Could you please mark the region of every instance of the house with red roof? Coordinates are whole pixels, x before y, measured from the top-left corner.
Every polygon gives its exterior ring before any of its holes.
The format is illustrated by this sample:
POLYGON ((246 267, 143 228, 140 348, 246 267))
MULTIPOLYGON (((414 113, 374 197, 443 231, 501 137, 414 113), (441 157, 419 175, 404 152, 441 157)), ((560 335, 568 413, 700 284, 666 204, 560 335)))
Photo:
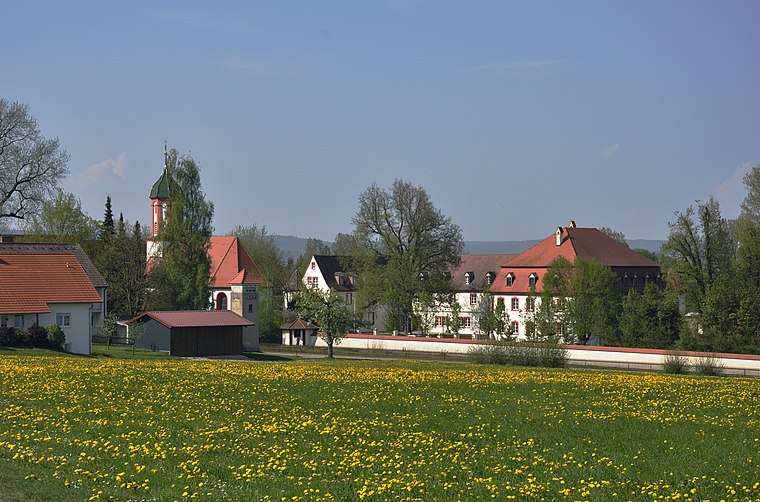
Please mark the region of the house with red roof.
POLYGON ((525 338, 525 315, 534 312, 540 303, 540 299, 531 295, 531 289, 537 297, 543 292, 543 279, 550 264, 557 257, 563 257, 572 263, 579 257, 596 260, 609 267, 620 279, 620 293, 625 294, 632 289, 642 292, 646 284, 650 282, 662 286, 660 264, 639 254, 595 228, 579 228, 572 221, 568 227, 558 227, 553 235, 545 239, 522 253, 504 262, 490 290, 494 302, 504 302, 513 336, 525 338))
POLYGON ((0 243, 0 325, 22 329, 36 325, 44 327, 53 324, 58 325, 64 332, 66 339, 66 347, 72 352, 87 354, 91 353, 91 339, 97 325, 105 314, 107 283, 78 244, 68 244, 0 243))

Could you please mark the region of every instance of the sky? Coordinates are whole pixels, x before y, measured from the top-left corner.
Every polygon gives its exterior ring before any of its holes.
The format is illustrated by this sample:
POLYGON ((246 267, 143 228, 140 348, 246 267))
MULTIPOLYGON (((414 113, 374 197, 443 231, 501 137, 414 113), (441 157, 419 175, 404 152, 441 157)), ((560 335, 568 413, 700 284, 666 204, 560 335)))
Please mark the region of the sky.
POLYGON ((610 227, 633 239, 665 239, 675 212, 714 195, 727 218, 737 217, 745 193, 741 177, 760 161, 760 1, 493 1, 383 0, 373 1, 109 2, 4 0, 2 8, 0 98, 28 104, 45 137, 58 137, 71 159, 63 188, 75 194, 91 217, 102 219, 106 194, 128 221, 150 222, 149 190, 163 170, 164 143, 199 162, 203 191, 215 205, 214 232, 223 235, 239 224, 265 226, 269 233, 332 240, 338 232, 351 232, 359 194, 374 183, 388 189, 396 178, 424 187, 437 207, 461 227, 466 241, 539 240, 573 219, 581 227, 610 227))

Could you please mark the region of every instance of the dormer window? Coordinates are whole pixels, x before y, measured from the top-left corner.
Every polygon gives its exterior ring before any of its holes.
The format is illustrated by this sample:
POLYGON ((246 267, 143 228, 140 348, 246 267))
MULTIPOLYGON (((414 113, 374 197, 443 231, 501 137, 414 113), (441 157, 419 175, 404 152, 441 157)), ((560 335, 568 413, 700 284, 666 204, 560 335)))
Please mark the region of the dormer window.
POLYGON ((529 275, 529 287, 535 287, 537 283, 538 279, 538 278, 537 274, 533 273, 529 275))
POLYGON ((485 277, 486 283, 487 285, 491 285, 495 274, 492 272, 488 272, 485 277))
POLYGON ((513 286, 515 277, 513 273, 512 274, 511 272, 507 274, 506 277, 505 283, 506 287, 510 287, 513 286))
POLYGON ((470 285, 471 284, 474 277, 474 273, 472 272, 466 272, 464 275, 465 284, 468 285, 470 285))

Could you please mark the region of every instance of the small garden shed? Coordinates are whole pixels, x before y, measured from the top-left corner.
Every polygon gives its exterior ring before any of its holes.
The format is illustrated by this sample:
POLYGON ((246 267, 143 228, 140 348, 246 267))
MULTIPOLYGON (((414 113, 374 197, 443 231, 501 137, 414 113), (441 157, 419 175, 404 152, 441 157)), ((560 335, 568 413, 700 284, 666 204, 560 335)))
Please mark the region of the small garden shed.
POLYGON ((252 322, 231 311, 149 311, 127 322, 131 326, 139 322, 143 332, 134 342, 137 348, 151 348, 155 350, 168 351, 171 355, 184 357, 205 356, 238 355, 243 352, 242 338, 244 327, 253 326, 252 322))

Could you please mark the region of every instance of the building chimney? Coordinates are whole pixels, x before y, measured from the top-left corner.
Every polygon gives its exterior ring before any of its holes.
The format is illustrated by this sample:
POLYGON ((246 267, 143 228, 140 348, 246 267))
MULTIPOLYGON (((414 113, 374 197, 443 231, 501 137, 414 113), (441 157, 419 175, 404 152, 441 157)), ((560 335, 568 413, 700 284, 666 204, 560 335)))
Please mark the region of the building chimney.
POLYGON ((557 227, 557 229, 555 233, 556 241, 556 246, 560 246, 562 242, 562 229, 561 227, 557 227))

